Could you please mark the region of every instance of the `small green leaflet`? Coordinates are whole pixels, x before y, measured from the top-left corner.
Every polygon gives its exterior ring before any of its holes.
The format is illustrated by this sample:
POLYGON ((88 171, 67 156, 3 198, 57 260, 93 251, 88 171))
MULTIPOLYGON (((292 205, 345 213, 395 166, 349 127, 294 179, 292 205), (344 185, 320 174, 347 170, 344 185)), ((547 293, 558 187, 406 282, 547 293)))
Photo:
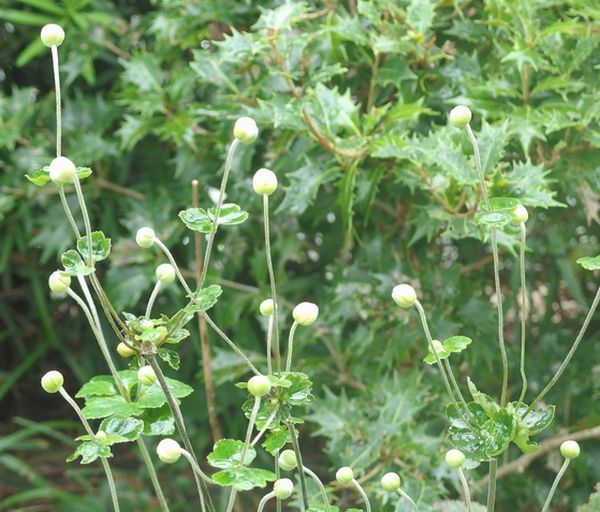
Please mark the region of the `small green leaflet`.
POLYGON ((593 257, 583 257, 578 259, 577 262, 580 265, 585 269, 591 271, 600 270, 600 255, 593 257))
POLYGON ((77 251, 73 250, 68 250, 62 254, 61 259, 62 265, 63 263, 65 273, 70 276, 85 276, 94 273, 94 268, 87 266, 84 262, 81 256, 77 251))
MULTIPOLYGON (((443 349, 437 352, 441 360, 449 357, 451 353, 459 353, 468 347, 472 342, 471 338, 464 336, 453 336, 442 342, 443 349)), ((432 353, 430 348, 430 353, 422 360, 429 365, 436 363, 435 355, 432 353)))
POLYGON ((291 442, 291 437, 287 428, 279 428, 267 434, 266 438, 263 442, 262 445, 270 454, 274 456, 276 452, 282 448, 287 444, 291 442))
POLYGON ((175 351, 171 349, 161 347, 158 350, 158 356, 170 366, 173 370, 178 370, 180 366, 180 359, 179 354, 175 351))
MULTIPOLYGON (((92 255, 94 262, 100 261, 105 259, 109 256, 111 248, 111 240, 104 235, 101 231, 96 231, 91 233, 92 243, 92 255)), ((88 240, 86 236, 83 236, 77 242, 77 249, 84 258, 88 256, 88 240)))
MULTIPOLYGON (((213 450, 207 457, 208 462, 211 466, 222 469, 227 469, 234 468, 240 465, 244 443, 242 441, 231 439, 221 439, 215 443, 213 450)), ((256 456, 256 450, 252 447, 248 447, 243 465, 250 465, 256 456)))
POLYGON ((511 220, 511 216, 507 213, 503 211, 497 211, 485 212, 485 211, 478 214, 473 218, 473 222, 475 225, 479 225, 497 228, 501 228, 509 224, 511 220))
POLYGON ((194 313, 206 311, 214 306, 222 292, 222 288, 218 285, 211 285, 196 292, 189 298, 194 302, 184 308, 185 313, 194 313))
POLYGON ((512 211, 519 206, 520 202, 516 198, 508 197, 493 197, 489 200, 492 211, 512 211))
POLYGON ((108 436, 113 435, 119 436, 129 441, 135 441, 144 430, 144 421, 138 418, 132 417, 110 417, 101 422, 99 429, 105 432, 108 436))
MULTIPOLYGON (((206 210, 202 208, 190 208, 179 212, 179 217, 189 229, 203 233, 212 233, 216 209, 212 208, 206 210)), ((237 204, 230 203, 223 204, 219 213, 219 218, 218 225, 236 225, 244 222, 248 217, 248 212, 244 211, 237 204)))
POLYGON ((76 448, 75 452, 66 459, 66 462, 72 462, 81 456, 81 464, 88 464, 95 461, 99 457, 113 457, 110 449, 107 445, 95 440, 93 441, 84 441, 76 448))
POLYGON ((118 443, 128 442, 130 440, 123 436, 117 434, 109 433, 105 433, 105 438, 101 439, 96 438, 95 436, 85 435, 80 436, 75 439, 77 441, 97 441, 104 445, 109 446, 118 443))
POLYGON ((261 469, 244 467, 241 467, 222 470, 214 474, 212 478, 216 484, 223 486, 231 486, 238 491, 246 491, 256 487, 263 488, 270 482, 275 480, 276 476, 273 472, 261 469))
MULTIPOLYGON (((38 169, 29 175, 29 174, 24 175, 29 181, 39 187, 45 186, 50 180, 49 170, 49 166, 45 166, 45 167, 38 169)), ((76 167, 76 173, 79 179, 82 180, 86 178, 92 174, 92 170, 87 167, 76 167)))

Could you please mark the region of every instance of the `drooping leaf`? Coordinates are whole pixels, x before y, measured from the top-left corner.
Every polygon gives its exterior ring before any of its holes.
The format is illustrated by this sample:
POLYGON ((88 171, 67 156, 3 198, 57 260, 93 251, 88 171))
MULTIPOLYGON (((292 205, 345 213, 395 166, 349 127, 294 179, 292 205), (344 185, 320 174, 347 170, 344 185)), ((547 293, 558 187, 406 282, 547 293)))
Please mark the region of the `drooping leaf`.
POLYGON ((78 445, 75 451, 66 460, 66 462, 72 462, 81 456, 81 464, 88 464, 95 461, 99 457, 113 457, 110 448, 106 445, 100 442, 94 440, 92 441, 85 441, 78 445))
POLYGON ((77 251, 73 250, 68 250, 62 254, 61 259, 62 265, 63 263, 65 273, 71 276, 85 276, 94 273, 94 268, 87 265, 83 260, 81 256, 77 251))

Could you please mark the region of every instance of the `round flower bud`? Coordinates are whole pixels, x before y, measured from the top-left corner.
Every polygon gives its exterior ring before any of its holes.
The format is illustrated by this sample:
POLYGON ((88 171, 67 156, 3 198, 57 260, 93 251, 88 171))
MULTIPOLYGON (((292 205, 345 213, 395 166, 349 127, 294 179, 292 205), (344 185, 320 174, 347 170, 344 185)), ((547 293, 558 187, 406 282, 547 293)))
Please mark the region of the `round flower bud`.
POLYGON ((63 293, 67 291, 70 287, 71 281, 71 277, 64 272, 60 271, 55 271, 49 276, 48 280, 48 284, 51 291, 57 293, 63 293))
POLYGON ((274 303, 272 299, 267 299, 263 301, 262 301, 259 308, 260 310, 261 315, 265 316, 269 316, 273 314, 274 312, 274 303))
POLYGON ((446 462, 450 468, 455 469, 461 468, 465 461, 465 455, 459 450, 455 449, 451 449, 446 453, 445 458, 446 462))
POLYGON ((454 126, 458 128, 463 128, 468 125, 472 118, 472 114, 469 108, 461 105, 454 108, 450 111, 449 117, 450 123, 454 126))
POLYGON ((106 432, 102 430, 98 430, 98 431, 95 435, 95 440, 99 441, 100 442, 104 442, 107 440, 107 436, 106 432))
POLYGON ((297 466, 297 461, 295 453, 293 450, 288 449, 281 452, 278 461, 281 468, 286 471, 290 471, 294 470, 297 466))
POLYGON ((238 139, 241 143, 245 144, 249 144, 253 143, 256 139, 258 135, 258 128, 255 122, 252 118, 248 117, 239 117, 234 126, 233 133, 234 137, 238 139))
POLYGON ((136 352, 124 343, 120 342, 117 346, 116 350, 121 357, 128 358, 136 354, 136 352))
POLYGON ((407 284, 399 284, 393 288, 392 293, 392 297, 396 304, 403 308, 407 308, 413 306, 417 298, 416 293, 413 287, 407 284))
POLYGON ((271 389, 271 383, 268 377, 261 375, 257 375, 249 379, 247 386, 249 393, 256 397, 261 397, 269 393, 271 389))
POLYGON ((147 386, 151 386, 155 383, 157 379, 156 375, 154 371, 150 366, 146 365, 139 368, 137 373, 138 381, 142 384, 147 386))
POLYGON ((276 498, 284 500, 290 497, 293 491, 294 487, 293 482, 289 479, 283 478, 275 481, 273 488, 273 492, 276 498))
POLYGON ((293 310, 292 315, 295 321, 299 324, 303 326, 309 326, 313 324, 316 320, 319 313, 319 309, 317 305, 313 303, 309 302, 302 302, 295 306, 293 310))
POLYGON ((561 444, 560 448, 560 452, 563 457, 567 459, 573 459, 578 457, 580 453, 580 448, 579 444, 575 441, 571 440, 567 440, 561 444))
POLYGON ((136 242, 139 246, 143 248, 147 248, 151 247, 154 243, 155 239, 155 233, 153 229, 149 227, 143 227, 137 230, 136 237, 136 242))
MULTIPOLYGON (((438 352, 438 354, 444 350, 444 347, 442 343, 438 340, 432 340, 433 349, 434 349, 437 354, 438 352)), ((430 353, 431 351, 431 346, 430 348, 430 353)))
POLYGON ((168 438, 160 441, 157 446, 156 451, 160 460, 165 463, 170 464, 175 463, 181 456, 182 450, 178 442, 172 439, 168 438))
POLYGON ((516 226, 519 226, 523 221, 523 223, 527 222, 528 218, 528 212, 526 208, 520 203, 512 212, 512 216, 511 223, 516 226))
POLYGON ((336 473, 336 479, 338 483, 343 484, 347 484, 351 482, 354 478, 353 470, 349 467, 343 467, 339 469, 338 469, 336 473))
POLYGON ((57 393, 64 383, 64 379, 62 374, 57 371, 53 370, 48 372, 42 377, 41 381, 41 385, 44 390, 48 393, 57 393))
POLYGON ((165 263, 158 266, 155 271, 155 275, 158 281, 166 285, 171 284, 175 281, 176 273, 174 268, 171 264, 165 263))
POLYGON ((61 186, 71 183, 76 173, 76 167, 74 163, 66 157, 61 156, 52 160, 49 166, 49 174, 50 178, 56 185, 61 186))
POLYGON ((53 23, 43 25, 40 35, 42 42, 46 47, 59 46, 61 45, 64 39, 65 35, 64 31, 61 26, 53 23))
POLYGON ((393 472, 387 472, 381 479, 381 485, 384 490, 389 492, 393 492, 397 490, 401 485, 401 481, 400 477, 397 473, 393 472))
POLYGON ((261 168, 254 174, 252 182, 254 191, 260 195, 269 195, 273 193, 277 188, 278 182, 277 178, 274 172, 270 170, 265 168, 261 168))

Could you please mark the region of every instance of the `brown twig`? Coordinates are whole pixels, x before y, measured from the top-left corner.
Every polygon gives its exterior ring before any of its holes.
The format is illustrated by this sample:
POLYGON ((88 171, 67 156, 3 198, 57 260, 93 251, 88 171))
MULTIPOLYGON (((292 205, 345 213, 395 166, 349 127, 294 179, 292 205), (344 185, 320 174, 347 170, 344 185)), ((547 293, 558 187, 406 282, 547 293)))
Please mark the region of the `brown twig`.
POLYGON ((101 188, 113 191, 119 194, 131 197, 138 200, 142 200, 146 197, 141 193, 116 184, 109 181, 101 177, 97 177, 96 184, 101 188))
MULTIPOLYGON (((221 437, 221 433, 216 408, 215 392, 211 364, 210 345, 205 317, 201 314, 197 314, 201 345, 203 372, 209 422, 213 439, 216 443, 221 437)), ((195 265, 195 275, 198 287, 201 280, 203 264, 202 249, 202 241, 200 232, 194 232, 194 239, 195 265)), ((194 208, 198 208, 198 180, 192 180, 192 204, 194 208)))

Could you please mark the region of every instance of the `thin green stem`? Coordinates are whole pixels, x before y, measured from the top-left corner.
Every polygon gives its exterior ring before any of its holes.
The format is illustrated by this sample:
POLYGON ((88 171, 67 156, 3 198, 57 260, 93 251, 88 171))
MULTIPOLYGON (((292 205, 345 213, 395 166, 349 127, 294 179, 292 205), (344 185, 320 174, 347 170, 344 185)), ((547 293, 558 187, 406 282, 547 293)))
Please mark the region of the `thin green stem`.
MULTIPOLYGON (((95 439, 95 435, 90 425, 84 416, 78 405, 71 397, 62 386, 58 389, 61 395, 73 409, 79 418, 87 433, 91 439, 95 439)), ((100 457, 101 462, 107 479, 111 496, 113 507, 116 512, 120 511, 113 474, 105 457, 100 457)))
POLYGON ((322 482, 316 474, 311 470, 305 466, 303 471, 312 478, 319 488, 325 508, 326 512, 330 512, 331 508, 330 507, 329 501, 326 490, 322 482))
POLYGON ((288 340, 287 354, 285 372, 289 372, 291 368, 293 349, 294 338, 295 332, 298 326, 298 324, 295 320, 290 330, 288 340))
POLYGON ((412 507, 415 512, 418 512, 418 508, 416 504, 412 498, 405 492, 402 489, 398 488, 397 493, 402 497, 409 501, 412 507))
POLYGON ((227 335, 220 329, 208 315, 206 312, 202 312, 202 314, 208 323, 211 327, 232 349, 245 363, 253 373, 260 376, 260 373, 247 357, 227 335))
POLYGON ((169 512, 169 508, 160 484, 158 477, 148 450, 142 437, 139 437, 136 441, 147 469, 161 508, 163 512, 169 512))
MULTIPOLYGON (((182 414, 177 401, 171 392, 168 386, 163 373, 153 353, 143 354, 156 374, 158 382, 166 398, 174 418, 176 426, 184 444, 185 448, 190 454, 197 464, 197 457, 196 457, 187 432, 182 414)), ((206 512, 206 502, 205 492, 208 494, 204 484, 194 471, 194 477, 200 502, 202 512, 206 512)))
POLYGON ((276 364, 279 372, 281 371, 281 359, 279 338, 278 317, 278 309, 277 294, 274 270, 272 259, 270 240, 269 213, 269 195, 265 194, 263 197, 263 217, 265 244, 265 251, 271 291, 271 299, 273 300, 274 308, 273 317, 274 315, 274 339, 276 364))
POLYGON ((290 434, 291 442, 296 458, 301 490, 300 508, 301 512, 304 512, 308 506, 308 495, 306 482, 303 461, 295 428, 290 418, 286 419, 286 425, 290 434))
POLYGON ((495 508, 496 492, 496 483, 497 463, 497 459, 493 459, 489 461, 488 483, 487 506, 487 512, 494 512, 495 508))
MULTIPOLYGON (((281 478, 281 472, 279 464, 279 460, 280 450, 275 451, 274 462, 274 466, 276 476, 276 480, 281 478)), ((282 500, 276 497, 276 512, 282 512, 282 500)))
POLYGON ((237 491, 233 486, 230 491, 230 492, 226 509, 227 512, 231 512, 233 509, 237 495, 237 491))
POLYGON ((232 164, 233 156, 239 143, 239 139, 234 139, 230 146, 227 154, 223 176, 221 182, 218 199, 215 208, 215 216, 212 225, 212 232, 209 234, 207 244, 203 261, 204 263, 198 289, 202 288, 206 279, 208 269, 215 239, 218 228, 218 222, 220 213, 224 199, 225 192, 232 164))
POLYGON ((526 330, 527 308, 527 291, 526 284, 525 261, 526 239, 526 230, 525 223, 521 221, 520 228, 520 246, 519 265, 520 273, 521 295, 521 336, 520 359, 520 373, 522 381, 522 389, 520 393, 516 410, 518 411, 525 397, 528 385, 525 367, 526 345, 526 330))
POLYGON ((584 336, 590 322, 600 301, 600 286, 597 291, 587 315, 577 337, 567 355, 552 378, 544 388, 536 397, 532 402, 525 414, 523 416, 524 419, 539 401, 546 395, 559 379, 565 370, 573 356, 584 336))
POLYGON ((549 493, 543 507, 541 512, 548 512, 551 501, 557 489, 558 485, 569 465, 571 459, 565 459, 553 483, 549 493))
POLYGON ((84 198, 80 181, 75 173, 73 177, 73 182, 84 222, 85 231, 87 239, 88 251, 88 263, 90 267, 94 267, 94 262, 93 257, 92 246, 91 225, 86 204, 84 198))
POLYGON ((267 502, 275 496, 274 492, 271 492, 267 494, 260 500, 257 512, 263 512, 265 506, 267 502))
POLYGON ((51 48, 52 65, 53 69, 55 93, 56 115, 56 157, 61 157, 62 120, 61 117, 61 94, 59 70, 59 65, 58 50, 56 45, 52 45, 51 48))
POLYGON ((267 420, 265 424, 261 430, 260 430, 252 441, 250 446, 254 447, 268 429, 272 423, 276 416, 279 411, 279 407, 275 407, 275 408, 267 420))
POLYGON ((161 281, 157 280, 151 294, 149 299, 147 305, 145 312, 145 318, 150 318, 153 306, 160 291, 161 287, 161 281))
POLYGON ((270 315, 268 320, 267 341, 267 358, 268 374, 271 375, 272 373, 272 342, 274 322, 274 315, 270 315))
POLYGON ((367 495, 362 487, 356 479, 352 479, 352 483, 361 496, 365 503, 366 508, 366 512, 371 512, 371 506, 367 495))
POLYGON ((64 186, 60 186, 58 190, 59 190, 59 196, 64 210, 68 220, 76 236, 77 240, 81 237, 80 233, 67 201, 66 196, 64 189, 64 186))
POLYGON ((463 470, 459 467, 457 470, 463 489, 464 497, 468 512, 472 512, 471 500, 469 487, 463 470))
POLYGON ((491 205, 488 196, 487 191, 487 187, 485 181, 484 174, 481 163, 480 152, 478 146, 477 140, 471 127, 468 123, 466 129, 467 133, 473 148, 475 161, 476 165, 477 174, 480 182, 480 186, 486 209, 491 210, 491 205))
POLYGON ((190 298, 192 297, 193 293, 189 286, 185 280, 171 252, 161 240, 156 237, 155 242, 167 257, 170 263, 173 267, 176 273, 176 275, 182 286, 190 298))
POLYGON ((218 485, 205 473, 204 473, 192 456, 187 450, 183 449, 182 448, 181 452, 183 456, 187 459, 192 467, 193 471, 205 481, 209 484, 214 485, 218 485))
POLYGON ((444 358, 443 362, 446 368, 447 374, 449 375, 451 383, 461 403, 467 412, 469 412, 468 406, 466 401, 460 389, 456 380, 450 364, 448 358, 444 358))

